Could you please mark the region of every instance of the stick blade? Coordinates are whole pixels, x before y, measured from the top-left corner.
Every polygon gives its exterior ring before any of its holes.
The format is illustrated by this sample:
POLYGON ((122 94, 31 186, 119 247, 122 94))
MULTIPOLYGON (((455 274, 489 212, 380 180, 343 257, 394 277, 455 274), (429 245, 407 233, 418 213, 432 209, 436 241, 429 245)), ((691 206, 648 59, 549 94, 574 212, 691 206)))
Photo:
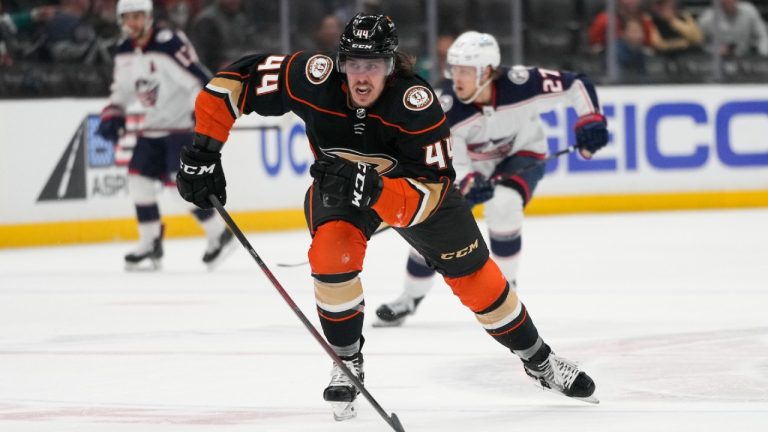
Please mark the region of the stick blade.
POLYGON ((393 428, 395 431, 400 432, 405 432, 405 431, 399 419, 395 413, 391 413, 389 417, 391 421, 390 424, 393 428))

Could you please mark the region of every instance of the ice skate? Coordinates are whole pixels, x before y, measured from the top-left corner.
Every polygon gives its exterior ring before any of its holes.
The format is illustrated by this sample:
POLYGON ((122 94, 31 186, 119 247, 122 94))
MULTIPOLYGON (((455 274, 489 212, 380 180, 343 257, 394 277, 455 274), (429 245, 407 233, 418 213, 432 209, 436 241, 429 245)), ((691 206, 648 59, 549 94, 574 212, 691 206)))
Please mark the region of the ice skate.
POLYGON ((209 270, 213 270, 221 264, 224 260, 235 248, 234 235, 229 229, 224 229, 220 235, 214 238, 209 239, 207 248, 202 259, 203 263, 207 265, 209 270))
POLYGON ((523 360, 525 373, 540 386, 545 390, 547 390, 589 403, 598 404, 599 400, 593 396, 595 389, 595 385, 593 381, 585 372, 581 371, 575 363, 561 357, 557 356, 552 351, 543 362, 537 363, 523 360))
POLYGON ((383 304, 375 311, 378 318, 372 325, 375 327, 396 327, 402 325, 408 315, 414 314, 416 309, 423 298, 423 297, 414 298, 402 293, 402 295, 392 302, 383 304))
MULTIPOLYGON (((355 418, 357 414, 356 407, 356 399, 359 391, 339 366, 334 363, 331 373, 331 380, 329 384, 325 389, 323 393, 323 398, 330 403, 333 410, 334 418, 337 422, 355 418)), ((360 353, 350 357, 342 357, 344 365, 362 382, 364 381, 363 362, 363 355, 360 353)))
POLYGON ((140 243, 137 249, 125 255, 125 269, 128 271, 155 271, 161 269, 161 260, 163 256, 162 237, 163 237, 164 227, 161 226, 160 235, 152 240, 151 243, 140 243))

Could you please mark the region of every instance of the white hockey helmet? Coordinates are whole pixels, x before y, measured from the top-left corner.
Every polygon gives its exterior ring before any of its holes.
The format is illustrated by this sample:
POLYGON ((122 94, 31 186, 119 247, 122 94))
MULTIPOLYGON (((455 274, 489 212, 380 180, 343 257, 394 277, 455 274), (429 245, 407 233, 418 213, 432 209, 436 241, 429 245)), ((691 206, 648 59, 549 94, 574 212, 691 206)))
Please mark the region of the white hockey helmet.
POLYGON ((148 16, 152 17, 153 5, 152 0, 118 0, 116 7, 116 12, 118 17, 121 17, 123 13, 142 11, 146 12, 148 16))
POLYGON ((116 7, 116 12, 118 23, 121 27, 123 33, 127 38, 128 32, 127 28, 123 27, 122 16, 123 14, 133 12, 145 12, 147 17, 143 32, 146 34, 152 26, 153 18, 153 0, 118 0, 116 7))
POLYGON ((476 68, 478 84, 483 72, 487 66, 491 66, 495 70, 500 64, 500 49, 497 41, 492 35, 475 31, 467 31, 459 36, 448 49, 446 62, 448 66, 471 66, 476 68))

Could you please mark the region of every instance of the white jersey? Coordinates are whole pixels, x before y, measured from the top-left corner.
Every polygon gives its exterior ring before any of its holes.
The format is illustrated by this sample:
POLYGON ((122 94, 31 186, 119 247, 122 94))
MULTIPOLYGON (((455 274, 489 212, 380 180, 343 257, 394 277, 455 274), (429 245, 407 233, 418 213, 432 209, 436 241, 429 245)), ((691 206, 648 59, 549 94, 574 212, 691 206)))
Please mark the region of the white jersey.
POLYGON ((509 68, 500 68, 498 77, 491 83, 492 101, 487 105, 462 103, 448 84, 439 98, 451 127, 453 150, 453 161, 457 182, 469 173, 476 171, 487 177, 492 174, 497 164, 511 155, 525 155, 544 158, 548 150, 540 115, 560 103, 573 107, 579 116, 600 111, 593 85, 586 77, 572 73, 520 66, 509 68))
POLYGON ((160 137, 172 132, 187 131, 191 132, 194 124, 193 116, 195 99, 199 91, 209 80, 210 74, 205 67, 200 64, 194 49, 182 32, 156 26, 148 43, 143 47, 137 46, 129 39, 124 40, 119 45, 115 59, 114 78, 111 88, 110 104, 119 106, 124 110, 134 103, 139 102, 144 110, 143 135, 153 137, 160 137))

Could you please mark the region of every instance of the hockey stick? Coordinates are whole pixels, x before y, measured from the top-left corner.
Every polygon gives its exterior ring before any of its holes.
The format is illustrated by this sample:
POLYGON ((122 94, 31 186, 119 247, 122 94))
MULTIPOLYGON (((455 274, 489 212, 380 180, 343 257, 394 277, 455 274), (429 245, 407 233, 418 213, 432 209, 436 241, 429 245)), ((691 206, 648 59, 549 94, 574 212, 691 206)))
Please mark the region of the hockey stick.
POLYGON ((216 196, 211 194, 209 199, 232 232, 257 263, 261 269, 284 300, 315 339, 360 392, 365 397, 384 420, 397 432, 404 432, 403 427, 395 413, 388 415, 381 406, 368 391, 361 382, 349 369, 320 334, 293 300, 263 261, 234 221, 216 196))
MULTIPOLYGON (((534 167, 547 163, 551 160, 573 151, 577 148, 575 146, 571 146, 552 154, 529 165, 518 169, 503 177, 491 179, 494 183, 505 178, 518 175, 534 167)), ((277 267, 290 268, 303 266, 309 264, 309 260, 296 263, 277 263, 277 267)), ((371 237, 393 228, 389 225, 376 231, 371 237)))

